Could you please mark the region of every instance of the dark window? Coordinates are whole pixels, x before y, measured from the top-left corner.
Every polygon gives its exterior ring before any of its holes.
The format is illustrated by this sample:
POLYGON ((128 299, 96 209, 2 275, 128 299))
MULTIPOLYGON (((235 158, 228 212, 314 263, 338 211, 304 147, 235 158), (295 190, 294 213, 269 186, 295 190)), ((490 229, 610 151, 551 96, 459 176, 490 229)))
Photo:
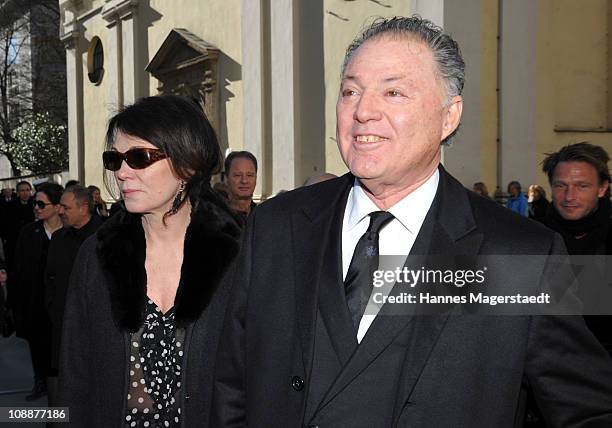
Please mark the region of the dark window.
POLYGON ((103 66, 104 64, 104 55, 102 43, 98 37, 94 37, 91 42, 88 52, 88 77, 90 81, 95 84, 99 84, 101 82, 104 70, 103 66))

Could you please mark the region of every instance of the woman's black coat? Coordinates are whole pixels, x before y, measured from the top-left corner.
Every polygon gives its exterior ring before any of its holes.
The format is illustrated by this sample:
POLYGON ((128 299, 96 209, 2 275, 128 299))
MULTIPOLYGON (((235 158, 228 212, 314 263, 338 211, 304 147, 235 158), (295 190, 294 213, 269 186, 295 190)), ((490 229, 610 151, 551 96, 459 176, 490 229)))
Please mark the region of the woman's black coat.
MULTIPOLYGON (((69 405, 71 426, 86 427, 118 427, 124 425, 128 382, 129 334, 136 332, 143 323, 146 297, 145 240, 140 216, 128 213, 123 209, 102 225, 96 235, 88 239, 82 246, 75 264, 68 293, 64 322, 60 360, 59 405, 69 405)), ((182 427, 207 426, 212 389, 214 360, 228 293, 226 275, 239 247, 238 241, 240 232, 235 219, 223 205, 211 199, 192 200, 191 222, 185 235, 184 258, 175 303, 176 319, 178 324, 186 327, 181 394, 182 427)))

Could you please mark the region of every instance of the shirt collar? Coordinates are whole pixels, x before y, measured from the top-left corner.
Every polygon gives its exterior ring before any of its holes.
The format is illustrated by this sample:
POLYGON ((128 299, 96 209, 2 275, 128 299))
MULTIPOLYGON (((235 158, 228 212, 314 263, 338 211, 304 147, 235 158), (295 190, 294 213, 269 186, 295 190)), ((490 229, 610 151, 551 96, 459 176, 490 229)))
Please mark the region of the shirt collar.
MULTIPOLYGON (((439 181, 439 171, 437 168, 434 173, 420 186, 402 199, 388 210, 406 229, 412 233, 417 233, 421 226, 435 196, 439 181)), ((347 208, 348 216, 346 224, 349 231, 353 228, 367 217, 372 212, 380 210, 366 194, 357 178, 356 177, 347 202, 347 208)))

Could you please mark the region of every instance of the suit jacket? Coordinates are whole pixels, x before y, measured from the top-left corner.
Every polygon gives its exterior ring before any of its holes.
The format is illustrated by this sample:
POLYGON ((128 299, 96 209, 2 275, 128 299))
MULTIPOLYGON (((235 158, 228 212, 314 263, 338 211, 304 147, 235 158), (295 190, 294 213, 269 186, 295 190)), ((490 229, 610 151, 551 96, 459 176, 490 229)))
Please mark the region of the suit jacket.
POLYGON ((44 275, 45 291, 45 304, 52 326, 51 339, 52 343, 51 356, 51 367, 57 370, 61 339, 62 325, 66 301, 66 297, 71 273, 80 247, 87 238, 96 232, 103 222, 96 216, 92 215, 88 223, 78 229, 71 227, 65 227, 56 231, 52 235, 49 245, 44 275))
MULTIPOLYGON (((525 388, 531 388, 550 426, 612 426, 612 362, 578 316, 491 316, 475 315, 385 316, 385 305, 359 346, 355 346, 354 330, 346 328, 345 313, 333 296, 343 293, 340 250, 342 217, 353 178, 349 175, 284 194, 260 206, 250 218, 234 278, 234 289, 219 347, 212 426, 288 427, 317 426, 505 427, 522 425, 525 388), (320 382, 322 370, 312 364, 321 357, 315 354, 319 316, 324 323, 341 369, 323 392, 311 383, 313 371, 320 382), (391 377, 377 362, 397 346, 405 347, 405 359, 391 377), (376 396, 375 380, 368 387, 364 379, 398 382, 393 396, 376 396), (384 400, 391 410, 388 415, 372 416, 364 400, 384 400), (313 409, 311 391, 323 397, 313 409), (339 422, 343 413, 350 423, 339 422)), ((565 252, 559 235, 468 191, 440 167, 440 180, 437 193, 414 245, 411 254, 471 255, 488 254, 545 255, 565 252)), ((522 289, 525 278, 516 266, 504 279, 507 288, 522 289)))

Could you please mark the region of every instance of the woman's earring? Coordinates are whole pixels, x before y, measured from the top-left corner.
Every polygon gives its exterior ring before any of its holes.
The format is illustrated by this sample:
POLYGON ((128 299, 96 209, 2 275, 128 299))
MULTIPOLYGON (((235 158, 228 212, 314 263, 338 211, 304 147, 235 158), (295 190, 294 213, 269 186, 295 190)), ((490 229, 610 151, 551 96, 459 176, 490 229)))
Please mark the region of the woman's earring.
POLYGON ((177 194, 174 199, 173 202, 172 207, 170 211, 170 214, 176 214, 178 211, 183 198, 183 193, 185 189, 185 181, 181 180, 177 194))

